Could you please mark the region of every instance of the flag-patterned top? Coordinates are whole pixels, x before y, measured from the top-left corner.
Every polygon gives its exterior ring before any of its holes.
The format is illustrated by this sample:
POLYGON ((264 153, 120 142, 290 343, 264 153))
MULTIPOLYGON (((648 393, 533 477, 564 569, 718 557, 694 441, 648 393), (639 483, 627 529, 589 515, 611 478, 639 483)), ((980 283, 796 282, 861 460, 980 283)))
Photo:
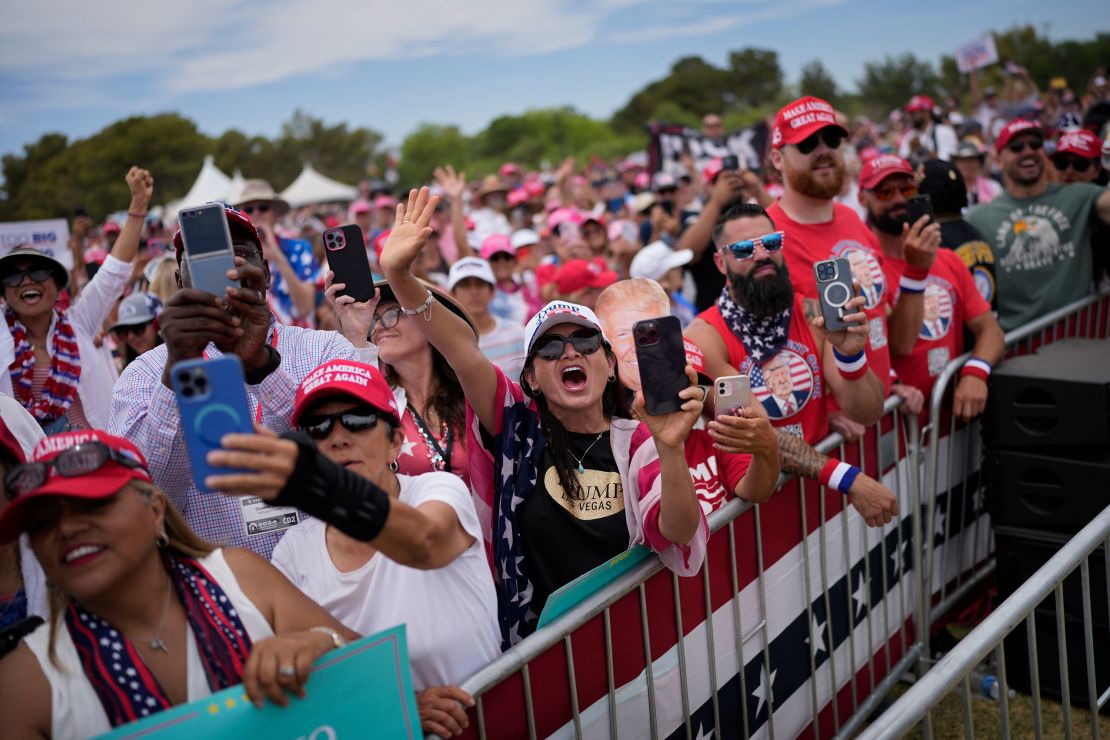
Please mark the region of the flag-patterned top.
MULTIPOLYGON (((533 587, 527 571, 517 523, 517 509, 535 490, 546 440, 541 430, 538 408, 517 383, 512 382, 497 368, 497 396, 503 408, 497 429, 491 430, 492 445, 484 445, 479 420, 468 403, 468 443, 472 494, 478 512, 498 594, 498 615, 504 649, 515 644, 533 631, 540 615, 531 609, 533 587)), ((659 530, 658 521, 662 496, 659 455, 647 426, 637 421, 615 418, 611 420, 610 441, 625 495, 629 545, 645 544, 658 553, 664 564, 679 575, 692 575, 701 569, 710 530, 699 508, 700 526, 690 541, 682 545, 668 541, 659 530)))

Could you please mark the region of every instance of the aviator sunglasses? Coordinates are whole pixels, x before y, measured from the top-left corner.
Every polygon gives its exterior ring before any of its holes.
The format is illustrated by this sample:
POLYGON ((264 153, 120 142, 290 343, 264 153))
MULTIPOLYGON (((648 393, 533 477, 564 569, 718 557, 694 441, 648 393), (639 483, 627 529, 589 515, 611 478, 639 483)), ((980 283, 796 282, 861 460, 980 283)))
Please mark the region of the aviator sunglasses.
POLYGON ((588 355, 597 351, 601 345, 601 335, 599 331, 591 329, 583 329, 566 336, 555 334, 546 334, 534 343, 533 350, 535 354, 545 361, 556 361, 564 354, 567 343, 573 346, 576 351, 583 355, 588 355))
POLYGON ((374 429, 380 417, 378 412, 367 406, 362 406, 327 415, 304 416, 298 425, 298 429, 313 439, 319 441, 326 439, 332 431, 337 420, 348 432, 357 433, 374 429))
POLYGON ((842 131, 832 126, 828 126, 802 140, 795 145, 799 152, 805 155, 809 154, 817 148, 819 141, 823 141, 829 149, 838 149, 845 137, 842 131))
POLYGON ((767 253, 773 253, 782 249, 784 240, 784 231, 777 231, 752 239, 739 241, 729 244, 725 249, 731 253, 735 259, 743 261, 752 258, 756 247, 761 246, 767 253))
POLYGON ((46 483, 52 468, 55 475, 67 478, 75 478, 91 474, 102 468, 110 461, 131 469, 146 469, 139 461, 98 441, 91 441, 76 445, 60 453, 51 460, 18 465, 8 472, 4 480, 4 490, 6 498, 12 500, 38 488, 46 483))

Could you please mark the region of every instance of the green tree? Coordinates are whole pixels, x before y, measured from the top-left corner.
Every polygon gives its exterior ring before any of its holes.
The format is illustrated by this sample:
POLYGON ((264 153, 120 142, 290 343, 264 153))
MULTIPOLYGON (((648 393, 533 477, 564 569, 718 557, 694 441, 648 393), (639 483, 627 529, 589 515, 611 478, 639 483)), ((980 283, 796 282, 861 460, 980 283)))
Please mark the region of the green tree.
POLYGON ((859 95, 874 115, 883 115, 888 111, 905 105, 912 95, 921 94, 936 96, 940 93, 939 79, 930 62, 917 59, 913 54, 907 53, 895 58, 887 57, 881 62, 869 62, 864 64, 864 75, 858 84, 859 95))
POLYGON ((823 99, 836 106, 839 100, 839 93, 836 83, 831 74, 819 60, 814 60, 802 66, 799 88, 802 95, 814 96, 823 99))
POLYGON ((407 186, 429 182, 432 178, 435 167, 450 164, 460 170, 468 168, 471 160, 471 141, 455 126, 445 126, 423 123, 412 133, 407 136, 401 146, 401 153, 398 172, 402 185, 407 186))
POLYGON ((275 187, 288 185, 299 173, 304 163, 308 163, 318 170, 341 181, 354 182, 365 179, 383 137, 380 133, 367 128, 348 129, 347 123, 331 125, 298 109, 289 121, 283 125, 281 134, 274 143, 274 156, 268 169, 270 179, 275 187))
POLYGON ((783 87, 783 73, 778 61, 777 51, 753 48, 745 48, 730 53, 726 81, 727 86, 722 95, 724 105, 716 112, 723 112, 762 105, 779 96, 783 87))

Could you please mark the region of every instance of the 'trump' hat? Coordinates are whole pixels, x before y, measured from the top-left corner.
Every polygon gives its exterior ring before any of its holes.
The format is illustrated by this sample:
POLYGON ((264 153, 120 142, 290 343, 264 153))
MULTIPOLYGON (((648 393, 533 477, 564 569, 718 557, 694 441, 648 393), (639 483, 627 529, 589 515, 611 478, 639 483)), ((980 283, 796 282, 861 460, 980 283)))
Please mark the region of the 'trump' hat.
POLYGON ((836 121, 834 108, 828 103, 816 97, 806 96, 794 101, 781 109, 777 114, 772 133, 772 147, 777 149, 787 144, 795 144, 807 138, 814 133, 828 126, 836 126, 846 137, 850 133, 836 121))
POLYGON ((114 494, 133 479, 152 483, 145 457, 129 440, 98 430, 86 430, 60 434, 41 439, 32 451, 28 463, 39 463, 51 461, 67 450, 94 442, 100 442, 119 455, 132 461, 137 466, 129 467, 110 458, 99 468, 88 474, 68 477, 60 475, 53 466, 48 466, 44 482, 37 487, 16 497, 0 514, 0 544, 14 539, 24 530, 24 520, 29 502, 44 496, 63 496, 88 500, 106 498, 114 494))
POLYGON ((913 177, 914 171, 910 164, 900 157, 893 155, 881 155, 870 160, 863 166, 859 180, 860 187, 866 190, 874 189, 879 185, 889 176, 898 174, 913 177))
POLYGON ((1004 126, 1000 132, 995 142, 995 152, 1000 153, 1011 142, 1013 138, 1019 135, 1029 133, 1034 134, 1043 139, 1044 133, 1041 127, 1037 122, 1025 119, 1014 119, 1004 126))
POLYGON ((1081 129, 1063 134, 1057 142, 1055 154, 1070 154, 1085 159, 1097 159, 1101 157, 1102 149, 1102 141, 1093 133, 1085 129, 1081 129))
POLYGON ((307 375, 297 390, 291 424, 297 426, 303 414, 309 407, 326 398, 336 396, 349 396, 364 402, 381 412, 391 417, 395 425, 400 425, 400 415, 391 388, 378 368, 352 360, 332 360, 318 367, 307 375))
POLYGON ((593 311, 585 306, 564 301, 552 301, 542 308, 525 326, 524 335, 526 355, 530 355, 533 345, 549 328, 560 324, 569 323, 598 330, 604 338, 604 332, 599 321, 593 311))

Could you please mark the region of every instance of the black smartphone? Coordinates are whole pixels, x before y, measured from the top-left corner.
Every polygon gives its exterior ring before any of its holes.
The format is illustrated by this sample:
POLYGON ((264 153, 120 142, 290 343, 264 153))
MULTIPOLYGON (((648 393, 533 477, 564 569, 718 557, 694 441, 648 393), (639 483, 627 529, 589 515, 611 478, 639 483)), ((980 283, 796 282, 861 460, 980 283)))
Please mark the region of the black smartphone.
POLYGON ((722 157, 721 165, 722 170, 739 170, 739 164, 738 155, 733 154, 722 157))
POLYGON ((685 374, 686 359, 680 320, 673 315, 637 321, 633 326, 633 333, 642 389, 647 412, 653 416, 677 412, 681 409, 683 401, 677 394, 690 384, 685 374))
POLYGON ((850 264, 847 259, 840 258, 814 262, 817 291, 827 331, 839 331, 851 325, 842 320, 847 311, 843 307, 853 296, 852 273, 850 264))
POLYGON ((361 228, 355 223, 336 228, 328 229, 322 233, 329 267, 335 274, 334 282, 345 284, 344 290, 337 291, 337 295, 350 295, 358 302, 370 301, 375 292, 372 272, 364 244, 364 240, 361 228))
POLYGON ((917 222, 922 216, 929 216, 931 221, 933 214, 933 209, 931 201, 931 197, 927 194, 923 194, 912 197, 907 200, 907 221, 911 226, 917 222))

